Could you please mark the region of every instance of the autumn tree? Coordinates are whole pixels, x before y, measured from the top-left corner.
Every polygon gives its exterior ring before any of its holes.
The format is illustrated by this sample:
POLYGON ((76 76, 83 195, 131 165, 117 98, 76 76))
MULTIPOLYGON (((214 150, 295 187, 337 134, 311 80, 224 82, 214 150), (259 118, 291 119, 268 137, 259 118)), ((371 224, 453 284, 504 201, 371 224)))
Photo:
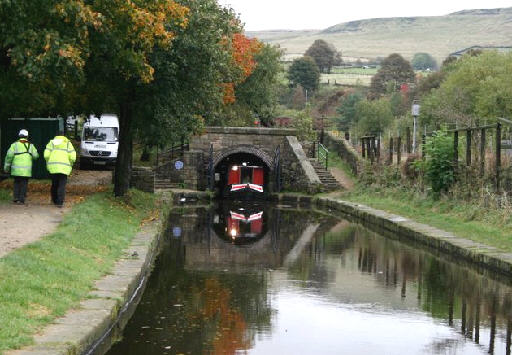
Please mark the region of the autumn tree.
POLYGON ((128 2, 121 0, 98 0, 93 3, 95 11, 101 14, 102 24, 97 31, 91 32, 91 52, 86 64, 87 82, 93 88, 87 88, 88 106, 96 112, 102 112, 107 109, 119 113, 120 127, 119 148, 116 163, 114 182, 114 192, 116 196, 123 196, 129 188, 131 172, 132 150, 134 119, 138 119, 135 112, 141 89, 153 81, 155 68, 150 64, 150 57, 156 48, 170 48, 177 30, 187 26, 188 8, 170 0, 147 0, 135 2, 128 2))
MULTIPOLYGON (((151 56, 151 65, 155 68, 154 81, 149 85, 145 86, 138 96, 142 99, 136 109, 136 115, 144 118, 137 123, 138 136, 146 146, 176 144, 201 129, 204 124, 215 122, 222 114, 226 92, 226 82, 240 78, 243 72, 233 65, 233 48, 231 38, 242 29, 232 10, 221 6, 214 0, 179 0, 180 4, 189 8, 188 26, 175 29, 176 36, 170 48, 157 48, 151 56)), ((234 98, 234 84, 233 91, 229 96, 234 98)))
POLYGON ((33 1, 0 1, 0 86, 0 119, 11 116, 52 115, 70 110, 72 105, 69 99, 77 85, 83 82, 83 69, 90 51, 89 43, 90 31, 101 28, 102 22, 101 15, 83 0, 33 1))
POLYGON ((313 58, 319 69, 323 73, 330 73, 333 66, 341 64, 341 53, 337 52, 334 46, 321 39, 317 39, 309 48, 304 55, 313 58))
POLYGON ((301 58, 295 59, 292 64, 288 70, 287 76, 290 82, 290 85, 293 87, 300 85, 306 90, 311 93, 315 91, 318 88, 320 80, 320 71, 317 65, 314 60, 310 57, 305 56, 301 58))
POLYGON ((404 59, 401 55, 394 53, 389 56, 382 61, 381 66, 376 75, 372 77, 370 89, 368 96, 372 99, 377 98, 386 93, 391 93, 398 90, 403 83, 409 83, 414 82, 415 76, 414 72, 409 62, 404 59))

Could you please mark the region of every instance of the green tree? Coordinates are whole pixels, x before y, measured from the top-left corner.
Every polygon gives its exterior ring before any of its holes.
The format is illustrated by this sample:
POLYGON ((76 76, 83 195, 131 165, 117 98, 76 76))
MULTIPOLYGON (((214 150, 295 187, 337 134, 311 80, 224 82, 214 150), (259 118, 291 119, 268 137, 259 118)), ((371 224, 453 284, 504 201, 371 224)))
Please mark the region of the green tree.
POLYGON ((497 52, 489 51, 476 56, 466 55, 450 65, 450 70, 438 89, 432 90, 430 95, 423 99, 421 118, 425 123, 442 122, 457 122, 468 125, 474 124, 476 119, 493 119, 497 117, 510 117, 512 113, 512 65, 512 53, 502 54, 497 52))
POLYGON ((251 112, 251 116, 257 117, 263 125, 269 126, 276 110, 279 85, 278 76, 282 69, 280 62, 282 52, 279 48, 267 44, 263 46, 261 50, 255 57, 256 67, 253 73, 242 83, 235 88, 235 92, 237 100, 235 104, 246 107, 251 112))
POLYGON ((308 56, 314 59, 321 73, 330 73, 333 66, 341 64, 341 53, 337 52, 334 46, 321 39, 318 39, 311 45, 305 53, 305 56, 308 56))
POLYGON ((336 121, 336 125, 340 130, 344 131, 348 129, 357 122, 357 114, 356 107, 359 102, 363 100, 362 94, 358 92, 354 92, 356 93, 351 93, 343 99, 341 105, 337 108, 337 112, 339 115, 336 121))
POLYGON ((367 133, 377 134, 382 133, 391 124, 393 117, 389 101, 384 99, 369 101, 365 100, 359 101, 356 105, 357 122, 356 129, 359 134, 369 134, 367 133))
POLYGON ((428 69, 433 70, 437 69, 437 63, 433 57, 430 54, 426 53, 416 53, 413 57, 411 64, 414 70, 426 70, 428 69))
POLYGON ((312 119, 310 108, 306 107, 307 108, 299 112, 294 118, 293 122, 293 126, 297 131, 299 140, 304 141, 310 141, 314 140, 315 134, 313 123, 313 117, 312 119))
POLYGON ((232 75, 232 54, 229 47, 225 45, 225 40, 241 29, 232 10, 221 6, 214 0, 179 0, 180 4, 189 8, 188 26, 176 29, 176 36, 170 48, 157 48, 151 56, 151 64, 155 69, 154 81, 142 87, 138 87, 137 95, 136 115, 140 118, 136 123, 138 136, 149 146, 156 145, 175 145, 199 130, 205 123, 222 124, 219 118, 222 114, 224 93, 220 84, 232 75))
POLYGON ((369 94, 369 98, 374 99, 378 98, 389 91, 391 89, 393 92, 398 90, 403 83, 409 83, 414 82, 415 76, 414 72, 409 62, 404 59, 403 57, 395 53, 390 55, 382 61, 381 66, 376 75, 372 77, 369 94))
POLYGON ((320 80, 320 72, 318 67, 314 60, 310 57, 305 56, 294 60, 288 71, 288 78, 292 87, 300 85, 306 90, 311 93, 315 91, 318 88, 320 80))

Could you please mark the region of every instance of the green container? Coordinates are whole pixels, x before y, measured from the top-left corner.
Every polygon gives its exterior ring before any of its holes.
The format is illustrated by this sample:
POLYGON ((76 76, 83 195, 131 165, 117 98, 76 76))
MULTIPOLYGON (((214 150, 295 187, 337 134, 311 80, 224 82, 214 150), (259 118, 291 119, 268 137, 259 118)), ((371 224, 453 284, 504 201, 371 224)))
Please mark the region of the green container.
POLYGON ((46 145, 56 134, 60 130, 64 130, 64 120, 61 118, 11 118, 0 123, 0 155, 1 169, 3 169, 4 162, 7 151, 12 143, 18 139, 18 134, 21 129, 27 129, 29 133, 29 141, 36 147, 40 157, 34 163, 32 171, 33 178, 40 179, 48 179, 50 178, 43 155, 46 145))

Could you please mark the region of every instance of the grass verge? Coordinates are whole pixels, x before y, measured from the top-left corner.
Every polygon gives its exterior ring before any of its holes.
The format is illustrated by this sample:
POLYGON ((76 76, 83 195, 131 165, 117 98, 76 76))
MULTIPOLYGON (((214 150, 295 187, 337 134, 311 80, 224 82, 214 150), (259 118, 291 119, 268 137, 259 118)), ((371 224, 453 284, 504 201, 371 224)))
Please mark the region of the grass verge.
POLYGON ((0 352, 31 344, 33 334, 57 317, 64 315, 67 310, 77 305, 80 300, 85 298, 96 280, 106 274, 120 257, 124 248, 126 248, 144 220, 155 213, 157 205, 154 196, 133 190, 124 199, 115 199, 108 193, 100 193, 90 196, 82 203, 75 205, 54 233, 37 242, 17 250, 0 259, 0 323, 2 327, 0 334, 0 352))
POLYGON ((0 204, 3 203, 5 203, 11 200, 12 196, 12 192, 6 189, 0 188, 0 204))
POLYGON ((364 204, 374 208, 401 215, 422 223, 447 231, 451 232, 460 237, 465 238, 491 246, 496 247, 504 251, 512 252, 512 215, 504 210, 489 208, 484 208, 475 202, 469 202, 451 199, 447 197, 437 200, 419 193, 397 189, 380 189, 364 188, 360 186, 353 191, 341 194, 337 196, 341 199, 364 204))

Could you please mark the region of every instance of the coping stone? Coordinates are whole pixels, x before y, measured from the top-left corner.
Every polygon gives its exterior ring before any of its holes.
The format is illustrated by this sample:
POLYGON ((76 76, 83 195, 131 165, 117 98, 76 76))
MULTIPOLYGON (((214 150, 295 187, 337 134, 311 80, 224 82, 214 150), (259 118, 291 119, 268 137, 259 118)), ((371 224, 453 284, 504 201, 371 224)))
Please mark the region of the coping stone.
POLYGON ((328 212, 333 213, 332 208, 357 218, 363 221, 377 225, 389 231, 429 246, 447 253, 458 255, 467 259, 474 263, 509 275, 512 274, 512 253, 502 252, 497 248, 457 236, 450 232, 444 231, 428 225, 417 222, 407 218, 380 210, 375 209, 365 205, 331 198, 319 197, 312 200, 317 207, 328 212))

